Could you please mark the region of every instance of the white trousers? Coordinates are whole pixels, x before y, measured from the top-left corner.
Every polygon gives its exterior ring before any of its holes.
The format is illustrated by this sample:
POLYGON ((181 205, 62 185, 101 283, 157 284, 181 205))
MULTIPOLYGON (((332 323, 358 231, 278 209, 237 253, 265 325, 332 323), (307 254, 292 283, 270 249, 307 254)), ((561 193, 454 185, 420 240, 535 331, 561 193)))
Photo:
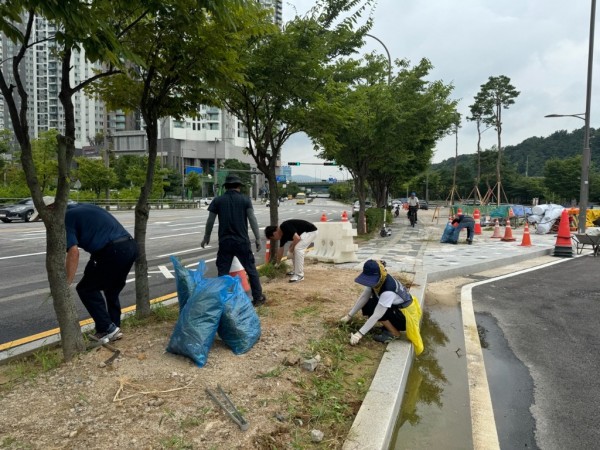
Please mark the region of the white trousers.
POLYGON ((313 243, 317 236, 318 232, 316 229, 315 231, 302 233, 300 241, 295 245, 293 255, 288 252, 288 258, 292 261, 293 265, 293 270, 294 274, 303 277, 304 275, 304 262, 305 250, 313 243))

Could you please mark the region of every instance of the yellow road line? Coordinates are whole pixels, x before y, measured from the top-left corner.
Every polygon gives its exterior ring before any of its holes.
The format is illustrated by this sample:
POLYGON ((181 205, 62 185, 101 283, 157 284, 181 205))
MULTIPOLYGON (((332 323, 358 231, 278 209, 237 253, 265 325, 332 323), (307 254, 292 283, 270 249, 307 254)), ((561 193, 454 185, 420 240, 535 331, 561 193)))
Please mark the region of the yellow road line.
MULTIPOLYGON (((46 331, 5 343, 0 345, 0 351, 4 351, 22 345, 41 339, 42 339, 59 334, 60 330, 59 328, 55 328, 46 331)), ((172 293, 150 300, 150 304, 155 304, 177 297, 177 293, 172 293)), ((137 306, 133 305, 122 309, 122 313, 134 312, 137 306)), ((80 321, 79 323, 81 327, 93 323, 91 318, 80 321)))

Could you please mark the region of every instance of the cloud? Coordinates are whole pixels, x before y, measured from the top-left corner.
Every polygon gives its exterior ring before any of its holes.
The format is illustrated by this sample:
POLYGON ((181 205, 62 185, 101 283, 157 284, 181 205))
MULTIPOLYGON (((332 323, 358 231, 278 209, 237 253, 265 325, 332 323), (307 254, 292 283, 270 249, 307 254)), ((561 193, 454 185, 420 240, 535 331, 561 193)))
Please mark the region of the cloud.
MULTIPOLYGON (((544 118, 548 113, 567 114, 583 113, 585 109, 590 16, 590 3, 555 0, 534 1, 512 0, 497 1, 467 0, 452 2, 445 0, 379 0, 373 16, 374 24, 370 33, 383 40, 393 59, 408 59, 414 64, 422 58, 430 59, 434 67, 430 78, 454 84, 453 98, 460 99, 459 110, 463 118, 462 127, 459 131, 459 154, 475 153, 477 144, 476 124, 464 120, 475 95, 490 76, 507 75, 520 94, 511 107, 503 112, 502 145, 514 145, 531 136, 547 136, 560 129, 571 130, 583 127, 583 121, 576 118, 544 118)), ((306 136, 299 135, 289 140, 283 151, 284 160, 292 161, 306 158, 308 162, 316 159, 311 143, 306 136)), ((455 136, 449 136, 438 143, 433 162, 438 162, 455 155, 455 136)), ((284 2, 284 16, 289 19, 295 11, 289 5, 294 4, 299 14, 308 10, 315 2, 305 0, 284 2)), ((592 88, 591 127, 598 127, 600 111, 593 108, 600 101, 600 86, 592 88)), ((497 143, 495 130, 488 130, 482 137, 482 148, 488 148, 497 143)), ((383 46, 374 40, 368 40, 363 52, 384 52, 383 46)), ((600 58, 596 57, 593 70, 596 80, 600 75, 600 58)))

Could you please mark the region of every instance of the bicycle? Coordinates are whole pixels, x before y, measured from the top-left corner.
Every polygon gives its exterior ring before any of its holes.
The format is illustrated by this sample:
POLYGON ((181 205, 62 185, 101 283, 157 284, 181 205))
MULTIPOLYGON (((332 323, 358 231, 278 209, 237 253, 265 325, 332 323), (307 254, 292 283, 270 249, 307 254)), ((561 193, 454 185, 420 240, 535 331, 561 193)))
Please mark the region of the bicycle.
POLYGON ((414 207, 410 206, 409 209, 408 215, 410 222, 411 227, 415 227, 415 223, 417 222, 417 212, 416 214, 417 207, 414 207))

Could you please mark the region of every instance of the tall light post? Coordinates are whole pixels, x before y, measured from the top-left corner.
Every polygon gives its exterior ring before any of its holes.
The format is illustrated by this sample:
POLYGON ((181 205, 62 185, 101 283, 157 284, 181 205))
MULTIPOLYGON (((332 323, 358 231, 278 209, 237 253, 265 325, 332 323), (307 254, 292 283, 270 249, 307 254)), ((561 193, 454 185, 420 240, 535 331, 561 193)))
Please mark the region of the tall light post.
POLYGON ((585 233, 586 229, 587 211, 589 192, 589 170, 591 157, 590 144, 590 119, 591 101, 592 79, 593 59, 594 37, 596 6, 596 0, 591 0, 590 32, 589 37, 588 68, 587 73, 586 106, 585 114, 571 114, 567 115, 551 114, 544 117, 576 117, 584 120, 584 139, 581 168, 581 176, 578 227, 580 233, 585 233))
POLYGON ((373 35, 369 34, 364 35, 372 38, 376 40, 382 45, 386 52, 388 59, 388 87, 391 83, 392 69, 392 62, 391 57, 389 51, 384 43, 380 39, 373 35))
POLYGON ((183 152, 183 145, 180 146, 181 167, 181 198, 182 202, 185 201, 185 168, 183 152))
POLYGON ((220 139, 216 138, 215 138, 214 142, 215 146, 214 151, 214 175, 213 194, 215 198, 217 196, 218 184, 217 173, 218 169, 217 166, 218 162, 217 157, 217 145, 220 139))
MULTIPOLYGON (((368 33, 364 35, 370 37, 377 41, 382 45, 386 52, 388 60, 388 77, 387 82, 388 88, 391 84, 392 72, 392 61, 390 53, 384 42, 375 36, 368 33)), ((387 188, 384 193, 384 222, 385 220, 385 206, 387 202, 388 195, 387 188)), ((385 222, 384 225, 385 227, 385 222)))

